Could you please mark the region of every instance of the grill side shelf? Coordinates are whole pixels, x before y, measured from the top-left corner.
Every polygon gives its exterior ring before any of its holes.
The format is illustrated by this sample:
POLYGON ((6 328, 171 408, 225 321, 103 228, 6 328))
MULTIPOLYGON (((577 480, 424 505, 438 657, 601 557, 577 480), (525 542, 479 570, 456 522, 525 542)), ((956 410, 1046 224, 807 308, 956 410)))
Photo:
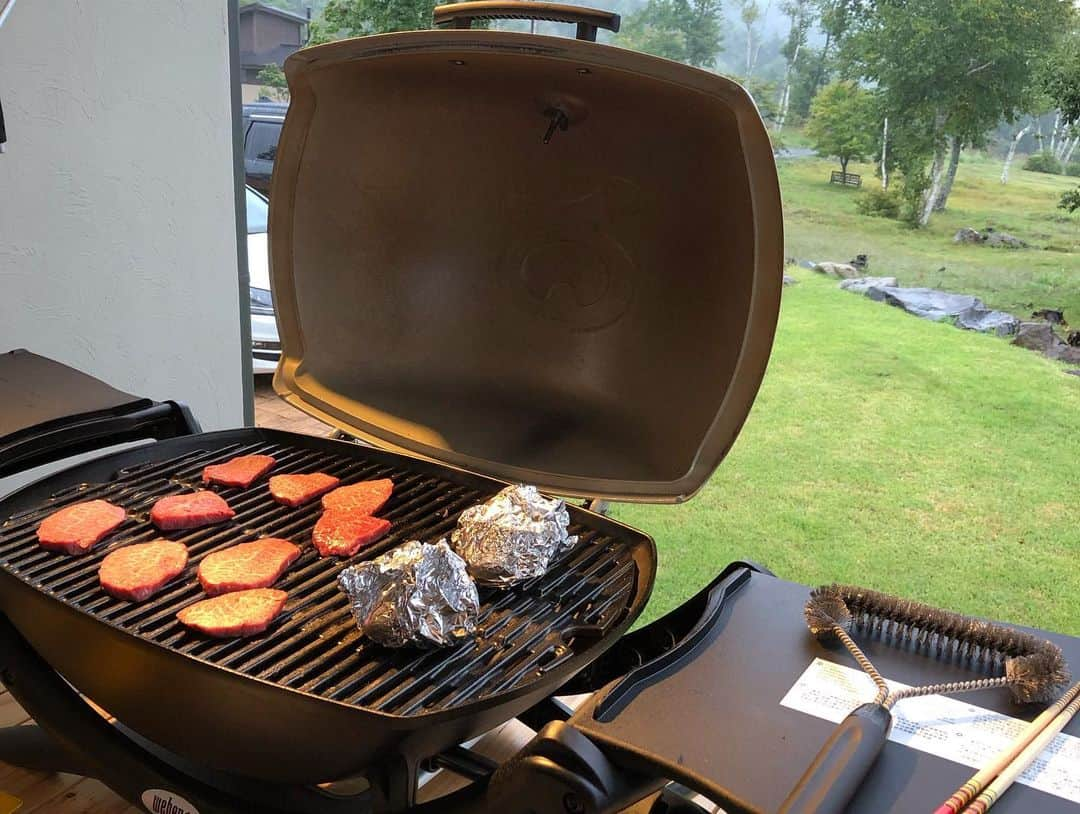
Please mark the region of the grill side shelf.
POLYGON ((433 541, 449 534, 462 510, 490 496, 498 485, 478 489, 416 467, 347 444, 339 454, 258 437, 255 442, 204 445, 164 460, 138 463, 115 470, 111 476, 62 488, 0 524, 0 567, 54 599, 141 639, 206 663, 310 695, 392 715, 411 716, 458 707, 489 696, 526 687, 586 649, 625 619, 640 590, 633 540, 621 540, 579 522, 571 529, 581 540, 543 576, 510 590, 481 590, 480 633, 475 637, 444 650, 386 649, 369 642, 358 631, 335 579, 347 564, 375 556, 410 539, 433 541), (271 500, 264 479, 246 490, 214 487, 237 512, 232 522, 185 532, 160 532, 148 524, 149 509, 159 497, 200 488, 202 467, 244 454, 271 454, 279 461, 272 473, 329 472, 347 483, 387 476, 395 481, 394 495, 380 514, 394 523, 388 536, 347 562, 319 558, 311 545, 311 530, 321 511, 318 500, 299 508, 285 507, 271 500), (174 618, 177 611, 204 596, 194 575, 201 560, 212 551, 265 536, 285 537, 302 546, 302 555, 277 585, 290 594, 285 610, 264 635, 243 639, 209 639, 186 629, 174 618), (136 605, 114 599, 101 590, 96 573, 104 556, 115 548, 159 537, 185 542, 191 559, 183 575, 152 599, 136 605), (70 503, 101 498, 125 507, 130 516, 123 526, 84 557, 68 557, 43 550, 36 544, 36 528, 44 517, 70 503))

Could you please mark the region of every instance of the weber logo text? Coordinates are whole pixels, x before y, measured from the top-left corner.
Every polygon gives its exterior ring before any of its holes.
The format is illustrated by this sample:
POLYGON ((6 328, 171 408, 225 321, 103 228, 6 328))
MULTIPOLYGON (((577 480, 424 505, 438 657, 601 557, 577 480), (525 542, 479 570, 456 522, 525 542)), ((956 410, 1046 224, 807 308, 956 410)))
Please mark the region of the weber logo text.
POLYGON ((146 809, 154 814, 199 814, 198 810, 189 802, 180 796, 168 791, 160 789, 149 789, 143 792, 141 799, 146 809))

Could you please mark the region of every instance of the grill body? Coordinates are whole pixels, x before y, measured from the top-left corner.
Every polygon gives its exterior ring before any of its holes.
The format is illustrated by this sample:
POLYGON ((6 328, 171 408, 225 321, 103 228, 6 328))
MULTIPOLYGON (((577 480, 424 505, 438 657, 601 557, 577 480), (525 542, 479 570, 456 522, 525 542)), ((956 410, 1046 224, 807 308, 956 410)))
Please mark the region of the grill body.
POLYGON ((340 568, 411 539, 435 540, 451 531, 461 510, 493 494, 503 483, 437 464, 343 442, 260 429, 243 429, 172 439, 90 462, 41 480, 0 502, 0 591, 0 607, 27 640, 68 681, 131 728, 169 750, 211 768, 279 783, 314 783, 340 778, 397 757, 413 763, 509 719, 557 689, 617 640, 644 608, 655 577, 656 549, 648 536, 600 516, 571 507, 572 530, 582 541, 544 576, 506 591, 482 590, 481 634, 446 650, 388 649, 370 644, 358 632, 335 580, 340 568), (229 524, 161 535, 145 521, 156 499, 197 487, 203 466, 255 451, 277 456, 276 473, 326 471, 350 482, 389 475, 396 482, 395 494, 382 513, 394 523, 391 534, 348 562, 319 559, 310 544, 310 531, 320 512, 317 502, 294 510, 271 501, 264 481, 247 490, 219 489, 238 514, 229 524), (265 634, 249 639, 212 640, 187 630, 174 619, 176 611, 202 597, 194 572, 206 553, 263 536, 283 536, 300 544, 304 553, 278 585, 290 593, 285 611, 265 634), (134 605, 110 598, 97 584, 97 569, 103 556, 116 547, 161 536, 186 542, 192 556, 185 574, 156 597, 134 605), (133 518, 85 557, 70 558, 39 549, 34 532, 42 517, 69 503, 101 497, 124 506, 133 518))

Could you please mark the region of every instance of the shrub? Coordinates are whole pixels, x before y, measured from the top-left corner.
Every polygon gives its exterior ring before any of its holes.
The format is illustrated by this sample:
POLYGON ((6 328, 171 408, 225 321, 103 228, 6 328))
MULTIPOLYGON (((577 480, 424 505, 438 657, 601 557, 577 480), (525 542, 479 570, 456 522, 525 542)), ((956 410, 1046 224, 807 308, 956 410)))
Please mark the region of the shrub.
POLYGON ((1062 168, 1061 162, 1049 152, 1045 151, 1044 152, 1032 154, 1024 163, 1023 169, 1036 172, 1055 174, 1062 174, 1062 168))
POLYGON ((1080 177, 1080 161, 1071 161, 1065 168, 1064 172, 1066 176, 1080 177))
POLYGON ((896 219, 900 217, 903 201, 900 195, 895 189, 885 190, 878 188, 869 188, 864 191, 856 198, 855 205, 858 212, 864 215, 896 219))

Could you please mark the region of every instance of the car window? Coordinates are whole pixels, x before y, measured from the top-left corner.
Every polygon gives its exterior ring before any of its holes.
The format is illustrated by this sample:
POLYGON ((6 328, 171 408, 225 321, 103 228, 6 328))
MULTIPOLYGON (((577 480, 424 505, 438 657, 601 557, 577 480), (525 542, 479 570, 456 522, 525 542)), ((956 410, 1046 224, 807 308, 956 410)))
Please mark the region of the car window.
POLYGON ((265 199, 249 188, 246 188, 246 206, 247 230, 248 234, 263 233, 267 232, 268 205, 265 199))
POLYGON ((248 131, 245 146, 245 159, 259 159, 273 161, 275 157, 277 144, 280 132, 281 124, 273 122, 261 122, 257 121, 252 123, 248 131))

